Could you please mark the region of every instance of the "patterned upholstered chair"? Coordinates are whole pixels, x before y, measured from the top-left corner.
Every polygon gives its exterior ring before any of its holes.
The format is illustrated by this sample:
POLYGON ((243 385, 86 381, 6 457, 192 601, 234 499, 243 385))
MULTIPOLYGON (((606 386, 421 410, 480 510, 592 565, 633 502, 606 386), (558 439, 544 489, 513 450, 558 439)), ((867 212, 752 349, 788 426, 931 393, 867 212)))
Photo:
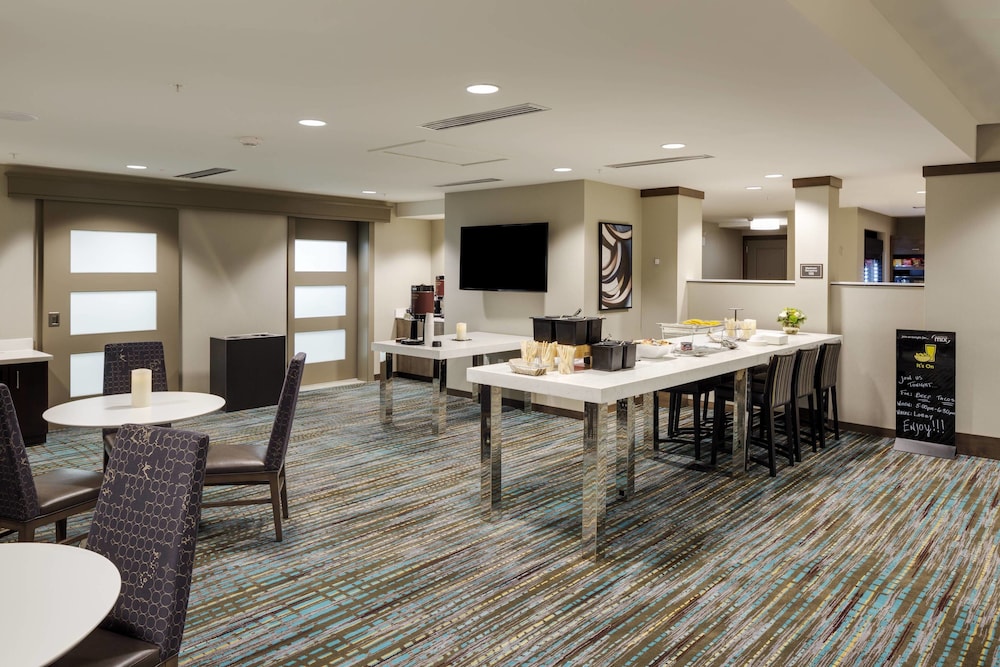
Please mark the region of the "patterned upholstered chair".
POLYGON ((123 576, 120 596, 105 620, 80 643, 52 665, 58 667, 101 665, 112 667, 140 667, 177 664, 189 597, 209 438, 206 434, 152 426, 126 424, 118 431, 119 446, 112 451, 86 547, 112 561, 123 576))
MULTIPOLYGON (((105 345, 104 356, 103 395, 111 395, 131 392, 131 370, 146 368, 151 369, 152 381, 152 391, 168 391, 168 386, 163 343, 159 341, 144 341, 140 342, 110 343, 105 345)), ((104 429, 103 433, 106 455, 114 448, 117 429, 104 429)), ((166 427, 170 424, 160 424, 166 427)))
POLYGON ((300 352, 293 357, 288 366, 282 388, 269 442, 265 444, 218 444, 210 448, 207 467, 206 485, 270 485, 270 497, 205 502, 203 507, 213 507, 270 503, 272 507, 276 541, 282 541, 281 519, 289 517, 285 468, 285 460, 305 362, 305 353, 300 352))
POLYGON ((36 528, 55 523, 55 540, 61 542, 67 539, 67 518, 90 510, 95 506, 103 477, 101 473, 75 469, 57 469, 33 476, 9 389, 6 385, 0 383, 0 537, 18 532, 18 540, 23 542, 34 541, 36 528))
POLYGON ((801 399, 807 400, 808 416, 809 441, 814 452, 818 451, 818 444, 816 426, 816 409, 815 374, 819 352, 819 346, 811 346, 797 349, 792 381, 796 403, 795 408, 791 413, 793 423, 790 427, 795 438, 794 448, 796 461, 802 461, 801 446, 801 440, 806 431, 801 421, 801 399))

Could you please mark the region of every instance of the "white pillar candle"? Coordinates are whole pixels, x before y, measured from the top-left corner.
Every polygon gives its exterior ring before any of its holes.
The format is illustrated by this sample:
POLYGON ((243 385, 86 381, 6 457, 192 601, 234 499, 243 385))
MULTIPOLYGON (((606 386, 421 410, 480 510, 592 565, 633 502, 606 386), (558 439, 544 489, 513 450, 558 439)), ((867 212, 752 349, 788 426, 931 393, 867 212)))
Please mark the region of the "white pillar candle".
POLYGON ((433 313, 427 313, 424 318, 424 345, 429 346, 433 345, 435 323, 433 313))
POLYGON ((457 322, 456 325, 456 339, 461 340, 465 340, 467 336, 467 324, 463 322, 457 322))
POLYGON ((131 375, 131 403, 133 407, 147 407, 151 404, 152 381, 152 374, 150 369, 141 368, 132 370, 131 375))

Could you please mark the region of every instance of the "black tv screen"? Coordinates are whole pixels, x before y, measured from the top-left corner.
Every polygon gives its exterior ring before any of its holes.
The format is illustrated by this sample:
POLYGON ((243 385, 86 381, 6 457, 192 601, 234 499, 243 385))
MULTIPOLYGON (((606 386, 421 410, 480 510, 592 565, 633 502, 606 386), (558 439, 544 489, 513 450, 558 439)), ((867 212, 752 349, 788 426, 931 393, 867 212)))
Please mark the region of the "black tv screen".
POLYGON ((459 288, 463 290, 547 292, 548 222, 461 227, 459 267, 459 288))

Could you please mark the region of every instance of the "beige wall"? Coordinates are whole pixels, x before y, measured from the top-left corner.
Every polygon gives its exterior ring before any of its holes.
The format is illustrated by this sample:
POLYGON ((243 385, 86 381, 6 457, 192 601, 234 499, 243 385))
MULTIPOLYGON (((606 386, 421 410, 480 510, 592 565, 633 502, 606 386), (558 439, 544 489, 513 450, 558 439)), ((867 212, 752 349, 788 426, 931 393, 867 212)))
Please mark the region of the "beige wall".
POLYGON ((283 216, 192 210, 181 210, 179 214, 181 269, 181 305, 182 389, 189 391, 209 391, 210 338, 249 333, 265 332, 286 335, 287 323, 287 218, 283 216))
POLYGON ((36 293, 35 270, 35 209, 33 200, 7 197, 5 167, 0 166, 0 286, 0 338, 33 338, 36 346, 40 344, 40 335, 35 329, 35 301, 36 293))
POLYGON ((703 229, 704 243, 702 261, 702 279, 738 280, 742 278, 742 264, 743 260, 742 243, 742 234, 739 229, 721 228, 716 223, 704 222, 703 229))
MULTIPOLYGON (((776 315, 787 306, 800 307, 796 297, 796 284, 792 281, 711 281, 704 280, 688 282, 691 317, 703 319, 721 319, 727 316, 732 318, 732 307, 743 308, 739 313, 739 318, 756 320, 758 329, 780 330, 776 315)), ((804 330, 811 330, 808 326, 811 322, 807 320, 804 330)), ((806 310, 807 317, 811 314, 806 310)))
POLYGON ((997 264, 997 250, 1000 246, 1000 173, 927 177, 925 232, 926 284, 926 325, 929 330, 955 331, 957 353, 956 426, 957 432, 1000 437, 1000 411, 997 406, 1000 353, 993 334, 1000 326, 997 285, 989 270, 997 264))

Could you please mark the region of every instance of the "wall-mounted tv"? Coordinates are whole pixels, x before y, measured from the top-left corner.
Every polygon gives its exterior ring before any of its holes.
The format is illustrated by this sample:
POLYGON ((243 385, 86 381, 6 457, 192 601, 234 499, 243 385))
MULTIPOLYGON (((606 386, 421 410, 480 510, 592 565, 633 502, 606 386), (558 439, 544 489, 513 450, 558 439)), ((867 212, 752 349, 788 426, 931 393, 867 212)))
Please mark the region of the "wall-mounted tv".
POLYGON ((459 267, 459 288, 463 290, 539 292, 547 292, 548 222, 471 226, 461 228, 459 267))

